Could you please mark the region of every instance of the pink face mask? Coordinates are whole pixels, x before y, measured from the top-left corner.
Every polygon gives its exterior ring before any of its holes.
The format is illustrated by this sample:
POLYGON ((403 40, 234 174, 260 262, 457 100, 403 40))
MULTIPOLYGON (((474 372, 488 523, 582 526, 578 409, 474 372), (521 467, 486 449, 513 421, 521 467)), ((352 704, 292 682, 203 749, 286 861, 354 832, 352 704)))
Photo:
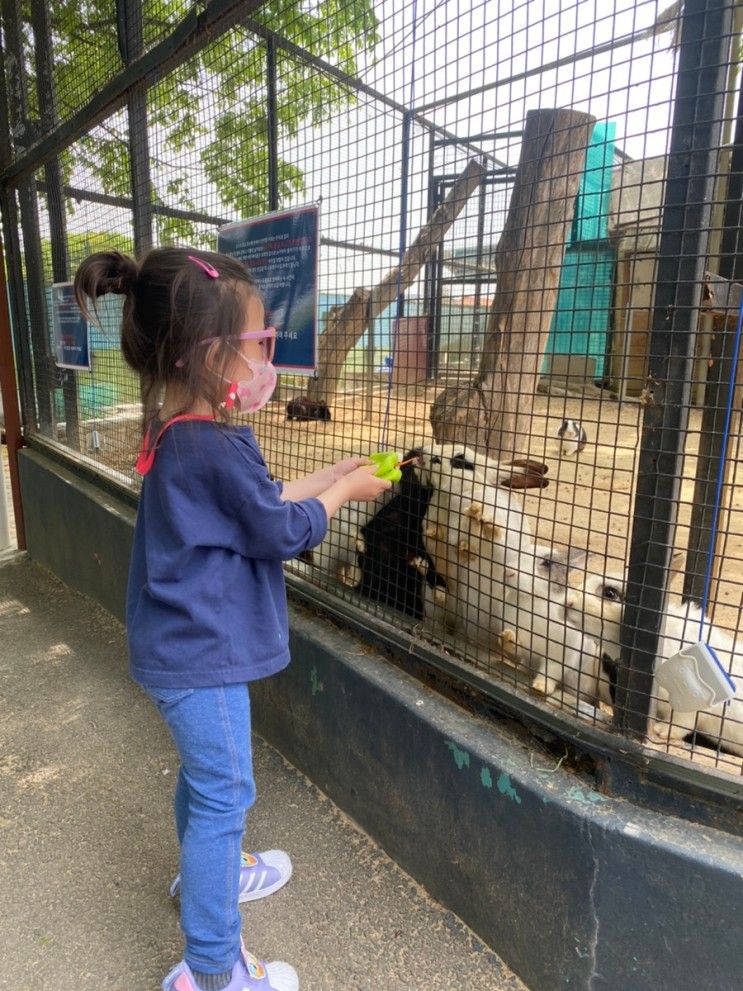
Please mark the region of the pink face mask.
MULTIPOLYGON (((262 330, 244 332, 238 335, 238 340, 260 340, 264 355, 264 360, 247 358, 233 345, 232 349, 247 364, 253 374, 251 379, 233 381, 223 377, 230 384, 226 399, 220 404, 222 408, 231 409, 238 407, 241 412, 250 413, 258 411, 268 402, 276 387, 277 375, 275 368, 271 362, 275 351, 276 329, 272 326, 262 330)), ((212 337, 201 341, 201 345, 209 345, 220 338, 212 337)), ((184 362, 180 360, 175 365, 180 368, 184 362)))
POLYGON ((240 411, 244 413, 253 413, 264 407, 271 397, 276 387, 277 377, 276 369, 270 361, 261 361, 247 358, 238 352, 239 356, 249 366, 253 377, 249 380, 230 381, 227 396, 222 405, 226 410, 238 406, 240 411))

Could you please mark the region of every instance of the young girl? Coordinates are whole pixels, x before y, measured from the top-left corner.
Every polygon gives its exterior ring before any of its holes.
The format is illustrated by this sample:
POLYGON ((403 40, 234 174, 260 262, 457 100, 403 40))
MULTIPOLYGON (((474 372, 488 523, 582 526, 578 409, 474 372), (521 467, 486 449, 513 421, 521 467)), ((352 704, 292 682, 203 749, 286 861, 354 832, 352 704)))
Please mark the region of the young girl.
POLYGON ((152 250, 140 263, 114 251, 94 254, 83 262, 75 277, 75 295, 85 313, 99 296, 111 292, 125 295, 121 336, 124 359, 143 378, 145 409, 162 396, 162 406, 145 429, 137 469, 144 475, 130 566, 126 613, 131 675, 153 699, 172 734, 181 762, 175 793, 175 819, 180 848, 180 872, 170 891, 180 891, 181 926, 185 936, 185 958, 164 978, 163 991, 296 991, 299 982, 294 968, 282 962, 261 963, 241 943, 239 903, 272 893, 288 881, 292 864, 281 850, 240 856, 245 817, 255 798, 251 753, 249 700, 246 682, 278 672, 289 663, 287 610, 282 562, 322 542, 329 518, 348 500, 372 500, 391 485, 373 475, 376 465, 354 458, 285 484, 272 480, 250 427, 230 425, 230 411, 255 412, 268 402, 277 381, 272 361, 276 330, 265 326, 261 297, 243 264, 220 254, 174 248, 152 250))

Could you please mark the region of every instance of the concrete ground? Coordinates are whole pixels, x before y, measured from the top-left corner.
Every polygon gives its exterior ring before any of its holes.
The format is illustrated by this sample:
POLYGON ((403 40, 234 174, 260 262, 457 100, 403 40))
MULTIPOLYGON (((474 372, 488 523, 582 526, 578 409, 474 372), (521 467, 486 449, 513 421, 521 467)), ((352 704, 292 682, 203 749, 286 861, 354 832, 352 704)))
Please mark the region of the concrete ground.
MULTIPOLYGON (((172 744, 152 705, 127 677, 124 632, 114 619, 19 554, 0 557, 0 890, 4 894, 0 921, 0 988, 9 991, 157 991, 164 973, 182 956, 177 909, 166 893, 178 859, 169 805, 177 766, 172 744)), ((249 818, 247 846, 258 850, 278 846, 290 852, 296 869, 290 884, 272 897, 243 907, 244 932, 249 948, 264 958, 290 960, 298 969, 303 991, 523 991, 524 986, 458 918, 435 902, 305 778, 260 740, 254 741, 258 801, 249 818)))

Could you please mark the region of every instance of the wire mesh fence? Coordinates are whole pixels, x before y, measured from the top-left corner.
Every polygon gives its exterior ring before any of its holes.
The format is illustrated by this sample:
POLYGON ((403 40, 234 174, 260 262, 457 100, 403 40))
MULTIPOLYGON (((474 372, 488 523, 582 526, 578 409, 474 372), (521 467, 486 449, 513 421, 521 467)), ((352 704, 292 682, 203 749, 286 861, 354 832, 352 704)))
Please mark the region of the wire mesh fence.
POLYGON ((214 248, 223 225, 278 209, 320 202, 319 365, 314 376, 283 374, 271 404, 251 421, 274 475, 288 479, 346 456, 388 449, 405 456, 402 481, 379 505, 347 507, 333 519, 322 545, 286 566, 299 587, 322 587, 372 625, 381 620, 496 686, 611 733, 635 735, 675 767, 689 762, 713 774, 740 775, 743 761, 743 664, 739 634, 743 529, 739 481, 740 394, 737 374, 743 128, 738 101, 741 15, 737 5, 711 0, 664 5, 627 0, 497 4, 473 1, 316 3, 134 2, 42 5, 2 0, 2 33, 9 151, 3 163, 3 222, 24 431, 135 491, 141 416, 139 381, 125 366, 118 341, 121 297, 104 300, 89 339, 89 368, 60 368, 52 285, 70 281, 81 258, 106 246, 129 253, 168 243, 214 248), (687 712, 659 673, 664 660, 698 642, 710 643, 739 690, 728 705, 709 698, 687 712))

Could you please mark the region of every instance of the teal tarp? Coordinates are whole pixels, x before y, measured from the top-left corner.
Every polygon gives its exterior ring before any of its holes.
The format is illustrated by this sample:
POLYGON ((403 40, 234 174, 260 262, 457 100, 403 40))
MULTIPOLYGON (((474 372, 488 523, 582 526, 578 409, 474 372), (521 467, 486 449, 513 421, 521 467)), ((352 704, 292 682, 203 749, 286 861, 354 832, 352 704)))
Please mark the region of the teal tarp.
POLYGON ((555 353, 591 357, 596 361, 596 378, 603 378, 615 266, 615 252, 609 245, 581 247, 577 245, 567 249, 561 272, 558 300, 550 331, 546 357, 555 353))
POLYGON ((570 243, 599 240, 607 237, 607 229, 610 201, 616 125, 614 122, 599 122, 594 127, 587 151, 584 173, 579 187, 570 239, 570 243))
POLYGON ((614 250, 606 239, 610 200, 616 123, 607 122, 595 124, 587 153, 585 171, 579 188, 571 234, 561 272, 557 302, 546 350, 544 370, 549 367, 549 356, 556 353, 595 358, 596 362, 596 378, 603 378, 609 327, 615 264, 614 250))

